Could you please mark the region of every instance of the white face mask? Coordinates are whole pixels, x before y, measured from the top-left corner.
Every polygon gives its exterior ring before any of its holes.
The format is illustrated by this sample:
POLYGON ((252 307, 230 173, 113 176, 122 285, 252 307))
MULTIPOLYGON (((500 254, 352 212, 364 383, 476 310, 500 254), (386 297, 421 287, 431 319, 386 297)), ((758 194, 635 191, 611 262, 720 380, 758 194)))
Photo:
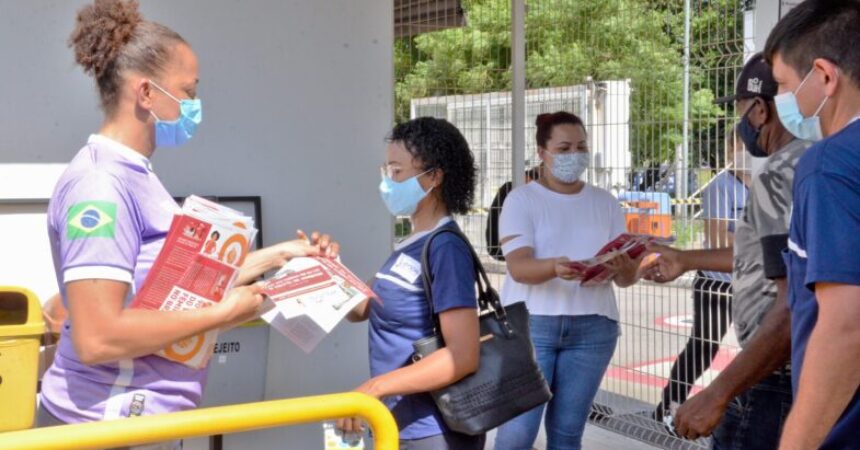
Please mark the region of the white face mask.
POLYGON ((552 156, 552 162, 551 173, 557 180, 563 183, 573 183, 579 180, 590 164, 591 160, 591 152, 577 152, 562 153, 556 154, 546 152, 552 156))

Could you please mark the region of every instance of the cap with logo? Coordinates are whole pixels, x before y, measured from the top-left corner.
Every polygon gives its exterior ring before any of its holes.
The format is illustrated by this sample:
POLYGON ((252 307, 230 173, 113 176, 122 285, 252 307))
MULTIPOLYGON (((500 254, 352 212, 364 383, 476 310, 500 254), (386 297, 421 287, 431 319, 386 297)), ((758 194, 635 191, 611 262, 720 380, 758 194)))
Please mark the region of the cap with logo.
POLYGON ((758 97, 762 97, 769 100, 776 96, 778 92, 778 86, 773 76, 771 67, 768 65, 761 53, 755 53, 745 64, 737 80, 734 95, 718 98, 713 102, 717 104, 722 104, 744 99, 758 97))

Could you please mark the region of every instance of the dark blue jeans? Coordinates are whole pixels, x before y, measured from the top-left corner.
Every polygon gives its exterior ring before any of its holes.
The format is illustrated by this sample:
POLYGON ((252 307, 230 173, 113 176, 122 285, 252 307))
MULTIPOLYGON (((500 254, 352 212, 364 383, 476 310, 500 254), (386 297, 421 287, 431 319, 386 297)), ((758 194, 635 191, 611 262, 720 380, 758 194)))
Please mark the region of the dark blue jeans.
POLYGON ((731 401, 721 422, 713 434, 712 448, 716 450, 772 450, 778 448, 780 435, 792 404, 792 392, 791 377, 788 373, 771 375, 731 401))
MULTIPOLYGON (((564 316, 551 316, 531 315, 530 320, 531 335, 539 365, 553 392, 553 397, 547 405, 545 423, 547 438, 547 450, 580 450, 582 438, 589 412, 605 372, 614 352, 619 334, 619 326, 617 322, 606 317, 598 315, 564 316)), ((538 433, 544 409, 542 405, 503 424, 498 430, 495 443, 495 450, 531 450, 538 433)))

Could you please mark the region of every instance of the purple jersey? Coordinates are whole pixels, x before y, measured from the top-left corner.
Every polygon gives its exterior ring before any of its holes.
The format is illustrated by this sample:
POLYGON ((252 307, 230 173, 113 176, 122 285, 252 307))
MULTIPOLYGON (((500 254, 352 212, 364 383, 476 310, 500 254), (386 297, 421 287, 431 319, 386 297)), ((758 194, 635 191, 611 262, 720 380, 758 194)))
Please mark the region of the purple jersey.
MULTIPOLYGON (((87 279, 106 279, 127 282, 132 286, 125 305, 142 285, 163 244, 174 214, 180 209, 153 172, 148 159, 124 145, 100 135, 93 135, 72 161, 57 183, 48 208, 48 228, 56 275, 64 304, 68 307, 64 283, 87 279)), ((172 412, 196 407, 199 403, 206 373, 156 356, 149 356, 90 366, 85 365, 79 360, 72 342, 71 324, 68 320, 64 325, 55 361, 43 377, 41 400, 46 409, 59 419, 68 423, 116 419, 127 416, 172 412)))

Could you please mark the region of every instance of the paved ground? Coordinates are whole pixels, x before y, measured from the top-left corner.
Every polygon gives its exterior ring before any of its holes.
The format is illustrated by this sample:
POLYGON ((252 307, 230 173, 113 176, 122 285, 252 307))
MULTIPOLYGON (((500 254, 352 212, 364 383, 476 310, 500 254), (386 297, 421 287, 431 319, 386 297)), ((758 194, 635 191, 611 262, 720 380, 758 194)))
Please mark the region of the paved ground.
MULTIPOLYGON (((592 425, 587 425, 583 445, 583 450, 654 450, 658 448, 646 444, 623 436, 621 434, 592 425)), ((544 434, 542 430, 534 447, 539 450, 544 450, 546 447, 544 434)), ((492 431, 488 437, 488 443, 486 449, 489 450, 493 448, 492 444, 494 441, 495 433, 492 431)))
POLYGON ((615 432, 609 431, 590 424, 586 429, 585 438, 583 445, 583 450, 617 450, 621 449, 630 450, 653 450, 657 448, 638 441, 627 438, 615 432))
MULTIPOLYGON (((692 308, 689 281, 683 281, 679 286, 665 286, 642 284, 622 290, 618 294, 623 334, 611 366, 604 380, 603 389, 650 403, 656 402, 669 374, 670 368, 678 353, 686 343, 692 326, 692 308)), ((697 383, 698 388, 707 385, 731 360, 738 350, 734 331, 729 327, 718 354, 711 366, 711 370, 704 373, 697 383)))

